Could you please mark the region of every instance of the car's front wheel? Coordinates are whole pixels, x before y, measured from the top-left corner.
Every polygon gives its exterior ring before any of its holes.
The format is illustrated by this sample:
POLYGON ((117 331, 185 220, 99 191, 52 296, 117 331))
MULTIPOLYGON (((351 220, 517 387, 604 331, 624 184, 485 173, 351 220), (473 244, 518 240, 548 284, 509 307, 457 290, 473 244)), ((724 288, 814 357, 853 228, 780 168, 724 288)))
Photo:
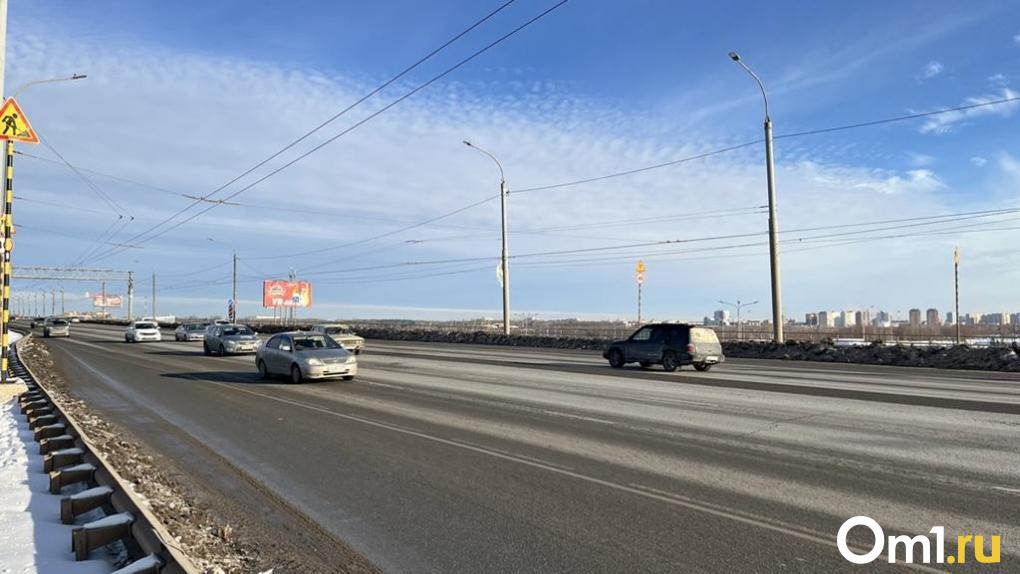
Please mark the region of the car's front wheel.
POLYGON ((625 363, 624 355, 620 349, 614 348, 609 351, 608 355, 608 359, 609 363, 612 368, 622 368, 625 363))
POLYGON ((696 363, 695 365, 694 363, 694 368, 698 371, 705 372, 709 371, 713 365, 708 363, 696 363))
POLYGON ((355 378, 354 375, 347 375, 342 377, 342 380, 346 381, 350 381, 354 379, 355 378))
POLYGON ((206 342, 203 342, 203 352, 206 356, 210 356, 212 354, 211 350, 206 342))
POLYGON ((223 344, 221 343, 218 348, 218 354, 221 356, 226 356, 226 350, 223 344))
POLYGON ((270 375, 264 361, 259 360, 257 363, 257 368, 261 379, 269 379, 270 375))
POLYGON ((672 351, 666 351, 663 355, 662 359, 662 363, 663 369, 667 372, 672 372, 676 371, 679 367, 679 363, 676 354, 672 351))
POLYGON ((291 369, 291 382, 295 384, 301 383, 303 379, 303 375, 301 371, 299 366, 293 365, 291 369))

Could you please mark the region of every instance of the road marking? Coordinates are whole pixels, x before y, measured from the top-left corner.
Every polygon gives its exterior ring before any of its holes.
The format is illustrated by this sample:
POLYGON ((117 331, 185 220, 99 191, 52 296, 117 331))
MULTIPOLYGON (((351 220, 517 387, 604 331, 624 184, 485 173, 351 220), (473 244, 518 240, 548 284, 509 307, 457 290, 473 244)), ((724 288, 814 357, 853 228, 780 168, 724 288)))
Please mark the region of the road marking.
MULTIPOLYGON (((662 494, 647 487, 638 487, 631 484, 622 484, 588 475, 577 471, 520 455, 500 452, 487 447, 477 446, 441 437, 352 414, 341 413, 322 407, 214 381, 207 382, 233 391, 252 395, 383 429, 401 433, 444 445, 463 449, 496 458, 529 466, 619 491, 644 497, 756 527, 769 530, 826 546, 836 547, 835 536, 801 530, 796 527, 765 518, 747 514, 720 506, 684 498, 674 494, 662 494)), ((944 571, 914 563, 899 563, 904 566, 920 571, 944 574, 944 571)))
POLYGON ((550 410, 543 410, 542 412, 546 414, 580 420, 610 425, 617 425, 618 423, 614 421, 599 418, 573 414, 550 410))
POLYGON ((991 488, 993 488, 993 489, 1005 492, 1007 492, 1015 494, 1020 494, 1020 488, 1016 488, 1000 487, 996 486, 991 488))
POLYGON ((406 390, 406 387, 391 384, 374 382, 370 381, 363 381, 362 382, 369 385, 384 387, 402 390, 406 390))

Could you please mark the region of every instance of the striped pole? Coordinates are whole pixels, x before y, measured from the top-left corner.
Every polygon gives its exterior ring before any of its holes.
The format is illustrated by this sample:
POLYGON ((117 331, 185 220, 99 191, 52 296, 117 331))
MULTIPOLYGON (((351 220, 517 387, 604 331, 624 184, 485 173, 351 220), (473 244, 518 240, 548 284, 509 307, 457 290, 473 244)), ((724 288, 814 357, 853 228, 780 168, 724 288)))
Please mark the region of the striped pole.
POLYGON ((5 144, 6 168, 5 173, 4 194, 3 229, 2 310, 0 317, 0 383, 7 383, 9 375, 8 371, 9 351, 9 334, 11 275, 12 270, 11 253, 13 249, 12 230, 13 174, 14 150, 14 140, 7 140, 5 144))

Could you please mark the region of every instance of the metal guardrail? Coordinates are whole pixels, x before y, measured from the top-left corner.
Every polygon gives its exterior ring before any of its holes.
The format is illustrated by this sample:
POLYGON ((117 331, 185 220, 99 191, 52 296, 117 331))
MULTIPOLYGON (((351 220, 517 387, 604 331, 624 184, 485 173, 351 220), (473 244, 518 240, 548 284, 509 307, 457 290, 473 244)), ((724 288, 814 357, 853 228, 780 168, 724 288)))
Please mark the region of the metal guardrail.
POLYGON ((38 378, 20 359, 17 349, 31 335, 27 335, 12 346, 10 371, 26 383, 28 390, 19 397, 20 410, 27 419, 44 459, 44 472, 48 472, 50 493, 59 494, 65 487, 75 484, 85 485, 87 489, 61 499, 60 518, 63 524, 73 524, 76 518, 95 509, 102 509, 107 516, 78 526, 72 530, 71 547, 76 560, 86 560, 91 552, 116 541, 123 542, 132 561, 113 574, 200 574, 200 570, 178 549, 172 544, 173 538, 154 514, 149 510, 86 435, 79 424, 61 408, 38 382, 38 378))

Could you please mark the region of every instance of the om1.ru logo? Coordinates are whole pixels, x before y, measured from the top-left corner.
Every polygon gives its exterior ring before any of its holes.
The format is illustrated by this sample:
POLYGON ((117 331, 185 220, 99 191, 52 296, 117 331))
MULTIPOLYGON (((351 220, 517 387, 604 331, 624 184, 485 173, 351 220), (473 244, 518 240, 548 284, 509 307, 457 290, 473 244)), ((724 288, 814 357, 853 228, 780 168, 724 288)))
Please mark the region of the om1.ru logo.
MULTIPOLYGON (((894 564, 897 560, 897 548, 903 546, 903 560, 907 563, 915 563, 915 551, 920 547, 920 563, 932 564, 932 541, 927 535, 919 535, 912 537, 906 535, 886 537, 882 527, 872 518, 865 516, 857 516, 847 520, 840 528, 837 535, 837 545, 840 553, 848 561, 855 564, 868 564, 879 558, 888 542, 887 561, 894 564), (870 529, 875 539, 874 545, 867 553, 859 554, 848 546, 847 537, 850 531, 859 526, 870 529)), ((945 555, 945 526, 935 526, 929 532, 935 536, 934 563, 961 564, 966 562, 968 551, 968 545, 972 545, 974 558, 978 563, 991 564, 1000 563, 1000 535, 991 536, 991 551, 986 555, 983 535, 958 535, 956 541, 956 554, 945 555)))

